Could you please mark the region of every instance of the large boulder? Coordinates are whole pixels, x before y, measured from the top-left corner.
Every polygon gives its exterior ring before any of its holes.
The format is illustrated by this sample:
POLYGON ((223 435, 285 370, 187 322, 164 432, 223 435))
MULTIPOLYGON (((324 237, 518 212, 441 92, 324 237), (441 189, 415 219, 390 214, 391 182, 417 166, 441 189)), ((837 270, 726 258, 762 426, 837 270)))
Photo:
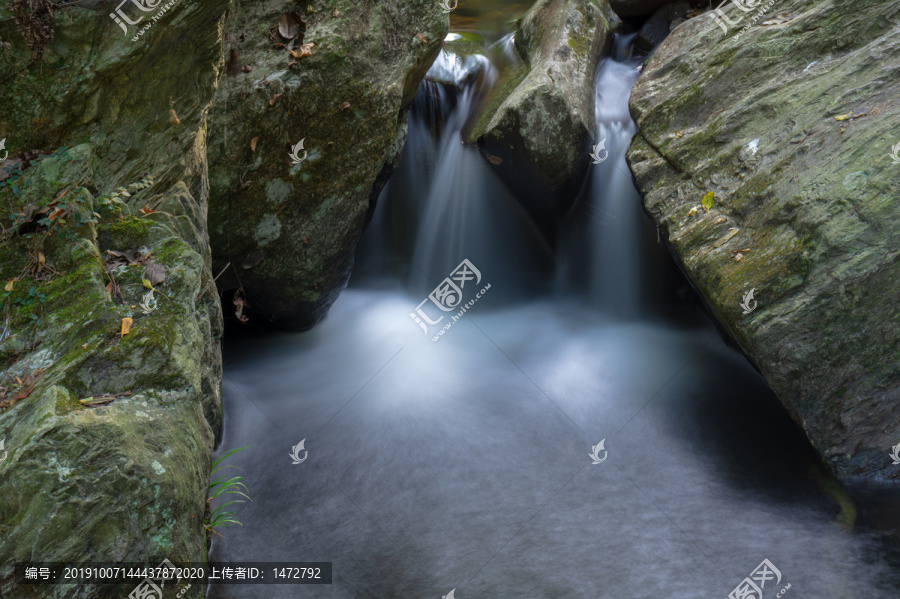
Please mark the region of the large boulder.
POLYGON ((397 162, 406 136, 406 113, 419 83, 438 53, 448 28, 448 18, 435 0, 407 0, 403 2, 341 2, 301 12, 291 3, 269 1, 240 3, 230 15, 226 27, 227 78, 222 81, 214 102, 210 132, 211 234, 215 268, 226 305, 238 302, 240 319, 290 329, 308 329, 321 319, 348 282, 354 251, 375 200, 397 162), (302 141, 295 164, 289 153, 302 141))
MULTIPOLYGON (((215 0, 190 0, 165 9, 158 1, 136 26, 115 23, 106 3, 53 3, 37 0, 5 3, 0 10, 0 134, 10 155, 0 166, 0 390, 0 596, 9 597, 123 598, 141 581, 109 586, 86 583, 62 587, 27 584, 13 574, 15 562, 140 562, 155 566, 165 557, 173 562, 206 561, 207 535, 203 528, 213 444, 221 425, 221 314, 213 280, 206 228, 207 189, 204 122, 223 61, 219 34, 225 7, 215 0)), ((141 13, 130 3, 121 10, 134 23, 141 13)), ((196 584, 184 597, 203 596, 196 584)))
POLYGON ((887 455, 900 438, 900 233, 900 166, 888 155, 900 140, 900 104, 895 73, 900 72, 900 1, 781 0, 775 8, 761 3, 747 15, 732 5, 723 10, 735 27, 706 18, 690 19, 675 30, 657 49, 632 92, 631 110, 640 130, 629 151, 628 160, 651 217, 656 221, 684 270, 718 320, 763 375, 821 455, 839 475, 900 478, 900 470, 887 455))
POLYGON ((471 134, 501 177, 513 189, 537 222, 553 227, 557 217, 570 206, 590 164, 590 146, 596 127, 594 108, 594 76, 599 58, 611 45, 609 5, 605 0, 538 0, 519 23, 515 35, 515 48, 524 61, 519 68, 505 74, 491 95, 471 134))

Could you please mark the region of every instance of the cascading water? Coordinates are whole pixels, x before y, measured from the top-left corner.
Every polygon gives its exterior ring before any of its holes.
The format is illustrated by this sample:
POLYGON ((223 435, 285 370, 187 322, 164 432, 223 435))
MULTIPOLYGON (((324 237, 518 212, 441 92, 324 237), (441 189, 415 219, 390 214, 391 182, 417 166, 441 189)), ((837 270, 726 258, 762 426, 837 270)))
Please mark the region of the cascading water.
MULTIPOLYGON (((616 36, 613 56, 601 65, 595 78, 595 112, 597 127, 596 139, 605 143, 608 156, 599 164, 594 165, 591 192, 594 215, 591 234, 592 254, 590 297, 598 301, 600 306, 615 317, 630 318, 641 314, 641 266, 640 262, 641 198, 635 189, 624 156, 636 129, 628 110, 628 101, 631 89, 638 76, 641 59, 631 59, 630 50, 631 36, 616 36)), ((597 151, 598 158, 603 158, 602 150, 597 151)))
POLYGON ((384 191, 360 250, 353 286, 342 294, 327 319, 309 333, 232 340, 226 348, 224 438, 218 454, 249 445, 231 458, 253 499, 236 510, 243 528, 229 528, 212 542, 211 561, 332 562, 332 585, 211 585, 210 599, 440 597, 539 597, 724 597, 765 558, 777 565, 785 579, 765 594, 773 597, 789 580, 791 596, 894 599, 900 583, 900 547, 890 525, 898 515, 890 496, 878 498, 881 512, 857 514, 844 490, 825 473, 805 438, 746 360, 723 345, 709 325, 641 321, 640 238, 648 228, 622 156, 634 130, 626 111, 628 91, 637 74, 620 37, 617 56, 603 63, 597 75, 598 141, 606 137, 609 157, 594 168, 592 188, 582 204, 591 226, 563 230, 560 267, 587 261, 580 294, 522 303, 477 304, 437 344, 407 316, 431 288, 465 257, 493 284, 489 297, 517 297, 540 286, 539 266, 548 253, 524 215, 475 150, 459 142, 470 112, 492 77, 482 57, 460 61, 444 54, 429 76, 445 81, 423 83, 409 117, 409 137, 399 169, 384 191), (309 457, 294 465, 288 452, 303 439, 309 457), (602 439, 602 463, 587 457, 602 439))
POLYGON ((551 262, 549 253, 524 211, 486 164, 476 147, 462 143, 462 134, 476 106, 495 83, 497 70, 484 55, 470 55, 464 60, 442 50, 421 86, 409 117, 409 134, 398 172, 381 195, 370 230, 365 239, 358 272, 360 279, 371 280, 395 274, 399 263, 407 260, 409 288, 428 291, 465 258, 494 274, 494 282, 505 282, 494 296, 517 294, 543 288, 535 273, 546 272, 551 262))

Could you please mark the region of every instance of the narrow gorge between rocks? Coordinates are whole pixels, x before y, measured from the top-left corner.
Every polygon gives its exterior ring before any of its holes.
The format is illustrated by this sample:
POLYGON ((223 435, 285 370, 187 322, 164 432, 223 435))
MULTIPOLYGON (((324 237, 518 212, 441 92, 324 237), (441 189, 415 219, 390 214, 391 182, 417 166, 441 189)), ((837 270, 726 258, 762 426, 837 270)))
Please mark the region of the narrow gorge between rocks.
POLYGON ((600 599, 899 599, 900 576, 900 0, 67 0, 7 0, 0 13, 0 599, 600 599))
POLYGON ((607 158, 592 168, 589 181, 561 228, 557 259, 522 209, 473 145, 459 143, 474 107, 496 81, 497 69, 485 55, 458 56, 443 50, 420 88, 409 117, 409 135, 399 167, 383 192, 357 255, 352 283, 315 331, 298 335, 242 336, 225 347, 225 435, 219 453, 246 446, 234 459, 255 497, 240 509, 244 527, 213 541, 212 561, 333 561, 333 586, 251 590, 213 585, 209 597, 439 597, 454 589, 457 597, 697 597, 702 588, 731 589, 754 560, 768 558, 804 596, 892 598, 900 584, 896 494, 863 485, 844 487, 828 473, 757 372, 721 339, 697 305, 673 302, 660 285, 674 268, 642 210, 624 155, 636 128, 628 113, 628 97, 643 58, 632 57, 635 34, 617 35, 611 57, 601 61, 595 79, 597 140, 606 139, 607 158), (491 288, 450 327, 436 334, 456 309, 422 335, 414 307, 466 258, 480 275, 460 290, 491 288), (291 466, 285 451, 302 440, 309 459, 291 466), (587 453, 602 439, 609 458, 593 465, 587 453))

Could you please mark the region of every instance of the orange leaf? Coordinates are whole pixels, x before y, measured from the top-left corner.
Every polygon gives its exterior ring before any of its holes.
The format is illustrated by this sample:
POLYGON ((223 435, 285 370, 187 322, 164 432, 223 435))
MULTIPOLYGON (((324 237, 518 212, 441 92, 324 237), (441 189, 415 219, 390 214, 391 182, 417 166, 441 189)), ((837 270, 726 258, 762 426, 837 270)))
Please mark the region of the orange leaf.
POLYGON ((254 152, 256 151, 257 143, 259 138, 258 137, 254 137, 251 141, 251 151, 254 152))
POLYGON ((299 59, 304 57, 311 56, 312 49, 316 43, 311 42, 300 46, 300 51, 290 50, 290 54, 295 58, 299 59))
POLYGON ((19 394, 12 398, 16 401, 22 400, 28 397, 35 387, 37 383, 33 383, 33 384, 19 394))
POLYGON ((121 335, 122 336, 129 334, 131 330, 133 323, 133 319, 129 317, 122 318, 121 335))
POLYGON ((53 220, 57 218, 65 213, 65 209, 61 208, 57 208, 54 212, 50 214, 48 218, 51 220, 53 220))
POLYGON ((144 207, 139 210, 144 214, 151 214, 157 212, 157 211, 144 207))
POLYGON ((277 93, 272 96, 272 97, 269 102, 270 106, 274 106, 278 99, 282 94, 283 93, 277 93))

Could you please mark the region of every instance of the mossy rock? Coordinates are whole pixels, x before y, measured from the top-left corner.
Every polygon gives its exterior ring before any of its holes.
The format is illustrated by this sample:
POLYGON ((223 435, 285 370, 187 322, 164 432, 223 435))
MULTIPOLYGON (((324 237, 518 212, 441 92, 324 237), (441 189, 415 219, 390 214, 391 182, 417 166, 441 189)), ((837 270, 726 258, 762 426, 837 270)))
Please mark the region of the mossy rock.
MULTIPOLYGON (((55 35, 38 49, 25 43, 33 31, 15 21, 8 5, 0 6, 0 38, 11 46, 0 50, 0 139, 6 138, 11 159, 41 152, 12 187, 0 186, 0 218, 5 224, 35 207, 65 208, 62 217, 30 222, 0 235, 0 287, 12 282, 9 324, 12 334, 0 343, 0 386, 6 387, 0 412, 0 436, 8 453, 0 466, 0 596, 109 598, 126 596, 132 590, 86 583, 73 587, 27 585, 13 576, 15 562, 116 562, 205 561, 208 535, 202 526, 213 446, 221 427, 221 312, 212 278, 207 234, 206 117, 223 60, 219 34, 226 6, 214 0, 193 0, 172 7, 139 41, 133 41, 93 3, 61 3, 48 23, 55 35), (114 274, 105 269, 106 250, 128 250, 146 249, 166 271, 165 281, 157 284, 157 307, 148 313, 139 307, 145 295, 143 266, 130 266, 114 274), (80 400, 112 398, 91 408, 80 400), (123 318, 133 319, 131 331, 122 335, 123 318)), ((185 597, 203 596, 198 587, 185 597)))
POLYGON ((243 2, 229 15, 226 30, 227 77, 223 79, 214 101, 209 149, 211 198, 209 221, 215 271, 224 270, 218 282, 230 305, 234 290, 240 288, 249 305, 249 321, 290 329, 308 329, 322 318, 348 282, 356 245, 374 201, 399 158, 406 133, 406 113, 417 87, 440 50, 449 22, 439 3, 429 0, 365 3, 343 1, 303 14, 306 31, 292 42, 279 38, 276 25, 289 6, 278 2, 243 2), (293 58, 288 47, 302 44, 314 44, 308 57, 293 58), (304 145, 298 152, 299 164, 293 164, 288 152, 303 139, 304 145))
POLYGON ((900 298, 900 179, 888 153, 900 137, 900 107, 895 82, 883 74, 900 69, 900 43, 896 35, 898 2, 838 1, 821 4, 787 0, 750 14, 726 33, 709 18, 690 19, 675 29, 653 54, 632 92, 630 109, 639 129, 627 156, 647 209, 711 311, 761 373, 833 471, 842 476, 900 478, 887 453, 900 439, 900 298), (752 289, 756 308, 747 314, 741 304, 752 289), (701 205, 701 199, 711 191, 715 198, 708 212, 701 205), (768 21, 780 13, 788 18, 768 21))
POLYGON ((507 73, 490 96, 469 135, 469 139, 477 142, 493 168, 514 191, 537 223, 553 225, 561 214, 567 211, 584 179, 590 162, 589 151, 596 128, 594 109, 594 77, 599 58, 611 47, 610 12, 607 0, 539 0, 519 22, 515 35, 515 47, 525 64, 507 73))

